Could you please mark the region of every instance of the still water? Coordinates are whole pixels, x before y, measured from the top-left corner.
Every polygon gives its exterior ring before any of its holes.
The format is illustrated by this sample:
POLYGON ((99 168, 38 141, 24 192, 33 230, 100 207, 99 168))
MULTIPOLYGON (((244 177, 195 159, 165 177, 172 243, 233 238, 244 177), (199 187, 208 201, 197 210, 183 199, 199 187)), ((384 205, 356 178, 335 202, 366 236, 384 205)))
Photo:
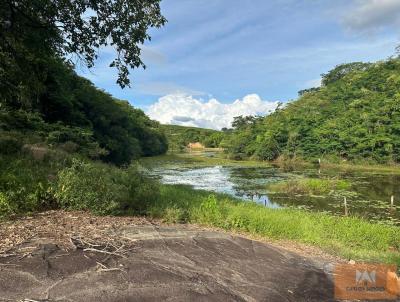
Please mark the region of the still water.
POLYGON ((257 202, 266 206, 275 208, 288 207, 300 208, 312 211, 320 211, 338 215, 344 215, 344 195, 347 199, 349 215, 357 216, 387 224, 393 224, 400 225, 400 174, 374 173, 362 171, 319 170, 315 168, 289 171, 289 172, 277 167, 216 166, 206 167, 164 167, 160 166, 151 170, 151 175, 158 177, 164 184, 184 184, 192 186, 196 189, 206 190, 214 192, 224 193, 252 202, 257 202), (296 195, 289 195, 284 192, 271 193, 268 189, 268 184, 298 177, 318 178, 323 177, 334 177, 348 180, 351 184, 350 188, 345 191, 332 191, 324 196, 296 195), (391 196, 394 196, 394 205, 391 207, 391 196))

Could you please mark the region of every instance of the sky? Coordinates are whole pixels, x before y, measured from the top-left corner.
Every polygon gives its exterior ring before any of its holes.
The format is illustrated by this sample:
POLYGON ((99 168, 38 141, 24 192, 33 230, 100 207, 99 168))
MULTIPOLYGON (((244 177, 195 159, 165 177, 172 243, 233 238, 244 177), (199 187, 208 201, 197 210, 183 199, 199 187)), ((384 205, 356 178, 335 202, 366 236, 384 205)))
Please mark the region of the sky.
POLYGON ((128 100, 133 106, 143 109, 150 117, 163 123, 204 127, 218 129, 229 126, 234 116, 243 115, 267 115, 276 108, 278 101, 285 102, 296 99, 298 90, 320 86, 320 75, 327 72, 339 64, 357 61, 373 61, 382 60, 394 55, 396 46, 400 44, 400 0, 210 0, 162 0, 161 5, 162 14, 169 20, 162 29, 150 29, 151 41, 142 46, 142 58, 147 68, 131 71, 131 88, 121 89, 116 83, 116 71, 108 66, 115 54, 111 48, 101 50, 95 67, 89 70, 82 67, 77 68, 77 72, 93 81, 96 85, 118 98, 128 100))

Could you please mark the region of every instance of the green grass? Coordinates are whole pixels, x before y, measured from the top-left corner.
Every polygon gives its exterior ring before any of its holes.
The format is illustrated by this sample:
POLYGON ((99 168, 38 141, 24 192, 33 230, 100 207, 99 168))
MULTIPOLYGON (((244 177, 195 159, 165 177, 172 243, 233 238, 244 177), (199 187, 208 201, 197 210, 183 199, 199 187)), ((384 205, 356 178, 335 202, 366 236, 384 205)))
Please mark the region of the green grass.
POLYGON ((298 179, 293 179, 271 184, 268 185, 268 189, 273 192, 283 192, 289 194, 298 194, 319 195, 323 195, 335 190, 344 190, 349 189, 351 185, 348 180, 337 179, 333 179, 307 178, 300 178, 298 179))
POLYGON ((347 162, 345 163, 339 163, 341 164, 333 163, 325 163, 321 164, 321 168, 334 169, 350 171, 366 171, 384 173, 399 173, 400 171, 400 165, 398 164, 383 165, 377 164, 365 164, 351 163, 347 162))
MULTIPOLYGON (((254 203, 240 201, 226 195, 194 190, 186 186, 158 185, 142 176, 134 167, 123 169, 89 161, 78 161, 62 157, 38 161, 28 157, 2 156, 0 160, 0 216, 37 211, 49 208, 60 208, 89 210, 99 214, 143 214, 161 218, 168 222, 177 223, 195 223, 277 240, 288 240, 316 246, 330 253, 349 259, 400 264, 400 244, 399 227, 371 223, 361 219, 352 217, 336 217, 322 213, 315 213, 292 209, 270 209, 254 203)), ((189 164, 207 163, 220 158, 200 159, 175 157, 179 166, 185 160, 189 164)), ((307 188, 323 190, 331 185, 313 181, 307 181, 307 188)), ((337 182, 336 186, 346 185, 337 182)), ((170 160, 172 156, 165 156, 170 160)))
POLYGON ((194 190, 189 187, 180 185, 162 185, 160 199, 147 211, 150 216, 161 218, 168 222, 185 222, 201 224, 220 228, 232 231, 238 231, 270 239, 283 240, 290 240, 318 247, 330 253, 341 257, 358 261, 393 263, 400 264, 400 228, 396 227, 371 223, 361 219, 352 217, 336 217, 322 213, 315 213, 292 209, 270 209, 254 203, 236 200, 226 195, 194 190))

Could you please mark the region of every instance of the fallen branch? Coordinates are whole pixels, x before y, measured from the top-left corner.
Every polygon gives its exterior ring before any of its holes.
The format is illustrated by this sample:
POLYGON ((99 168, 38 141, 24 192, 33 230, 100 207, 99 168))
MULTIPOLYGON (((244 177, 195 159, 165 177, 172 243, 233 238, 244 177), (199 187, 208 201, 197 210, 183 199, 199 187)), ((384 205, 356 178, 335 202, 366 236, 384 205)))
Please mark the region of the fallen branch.
POLYGON ((14 264, 1 264, 0 262, 0 266, 13 266, 18 267, 16 266, 20 266, 22 265, 14 264))
POLYGON ((106 269, 99 269, 98 272, 103 272, 118 271, 125 272, 125 271, 119 268, 110 268, 106 269))
POLYGON ((118 253, 106 251, 105 250, 101 250, 93 248, 87 248, 83 249, 84 252, 88 251, 92 252, 103 253, 103 254, 119 256, 120 257, 125 258, 127 257, 123 255, 118 253))
POLYGON ((97 261, 95 262, 104 269, 107 269, 107 267, 103 264, 97 261))
POLYGON ((0 254, 0 257, 3 258, 14 256, 18 255, 16 253, 8 254, 2 253, 4 254, 0 254))

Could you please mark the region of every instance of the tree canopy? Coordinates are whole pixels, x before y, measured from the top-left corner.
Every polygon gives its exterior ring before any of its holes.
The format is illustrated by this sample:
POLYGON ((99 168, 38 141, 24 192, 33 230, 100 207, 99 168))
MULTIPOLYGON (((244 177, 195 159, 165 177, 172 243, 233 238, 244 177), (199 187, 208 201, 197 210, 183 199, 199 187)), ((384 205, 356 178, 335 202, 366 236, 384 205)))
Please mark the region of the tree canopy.
POLYGON ((368 160, 381 163, 400 162, 400 58, 392 58, 385 61, 374 63, 354 63, 339 65, 327 74, 322 75, 322 87, 301 91, 299 99, 288 103, 282 108, 277 110, 269 116, 254 119, 241 117, 235 119, 235 128, 229 137, 228 150, 234 157, 256 157, 260 159, 273 160, 281 156, 287 158, 295 157, 309 159, 326 157, 335 160, 368 160), (238 123, 242 126, 237 127, 238 121, 253 121, 249 123, 238 123))
POLYGON ((115 50, 116 56, 109 65, 118 69, 118 82, 122 88, 129 84, 129 69, 144 66, 140 57, 141 51, 140 46, 149 38, 148 29, 152 27, 161 27, 166 21, 160 11, 159 0, 115 0, 111 1, 83 0, 5 0, 0 3, 0 145, 7 145, 17 136, 17 143, 43 143, 51 146, 73 149, 87 156, 97 158, 119 165, 123 165, 140 156, 149 156, 164 153, 167 149, 166 139, 157 122, 151 120, 140 110, 132 107, 127 101, 117 100, 107 93, 97 88, 88 80, 78 76, 74 70, 74 61, 82 62, 90 68, 94 65, 100 47, 110 47, 115 50))
POLYGON ((62 145, 66 143, 74 143, 82 150, 86 148, 91 155, 112 163, 119 165, 127 164, 133 159, 143 156, 157 155, 167 152, 167 141, 158 123, 149 119, 142 110, 134 108, 126 101, 116 99, 105 92, 96 88, 90 81, 77 75, 70 66, 66 65, 61 59, 48 61, 43 91, 36 99, 31 101, 30 107, 12 106, 16 103, 4 103, 0 108, 0 134, 4 131, 32 132, 30 136, 38 136, 37 141, 44 141, 51 145, 62 145))
POLYGON ((169 147, 171 150, 180 151, 184 149, 190 143, 200 142, 202 144, 206 147, 210 147, 211 148, 219 146, 224 136, 222 132, 215 130, 202 128, 181 126, 177 125, 161 125, 167 138, 169 147))
POLYGON ((118 69, 117 83, 122 87, 129 85, 129 68, 145 67, 140 57, 141 52, 140 45, 150 38, 147 30, 152 27, 159 27, 165 24, 166 20, 161 14, 159 4, 160 0, 116 0, 110 1, 82 0, 5 0, 0 3, 0 90, 2 98, 15 99, 23 95, 38 93, 43 87, 42 79, 46 76, 41 72, 46 66, 46 62, 49 57, 67 58, 70 63, 77 59, 89 68, 93 66, 99 49, 106 46, 115 49, 116 57, 110 62, 110 66, 118 69))

